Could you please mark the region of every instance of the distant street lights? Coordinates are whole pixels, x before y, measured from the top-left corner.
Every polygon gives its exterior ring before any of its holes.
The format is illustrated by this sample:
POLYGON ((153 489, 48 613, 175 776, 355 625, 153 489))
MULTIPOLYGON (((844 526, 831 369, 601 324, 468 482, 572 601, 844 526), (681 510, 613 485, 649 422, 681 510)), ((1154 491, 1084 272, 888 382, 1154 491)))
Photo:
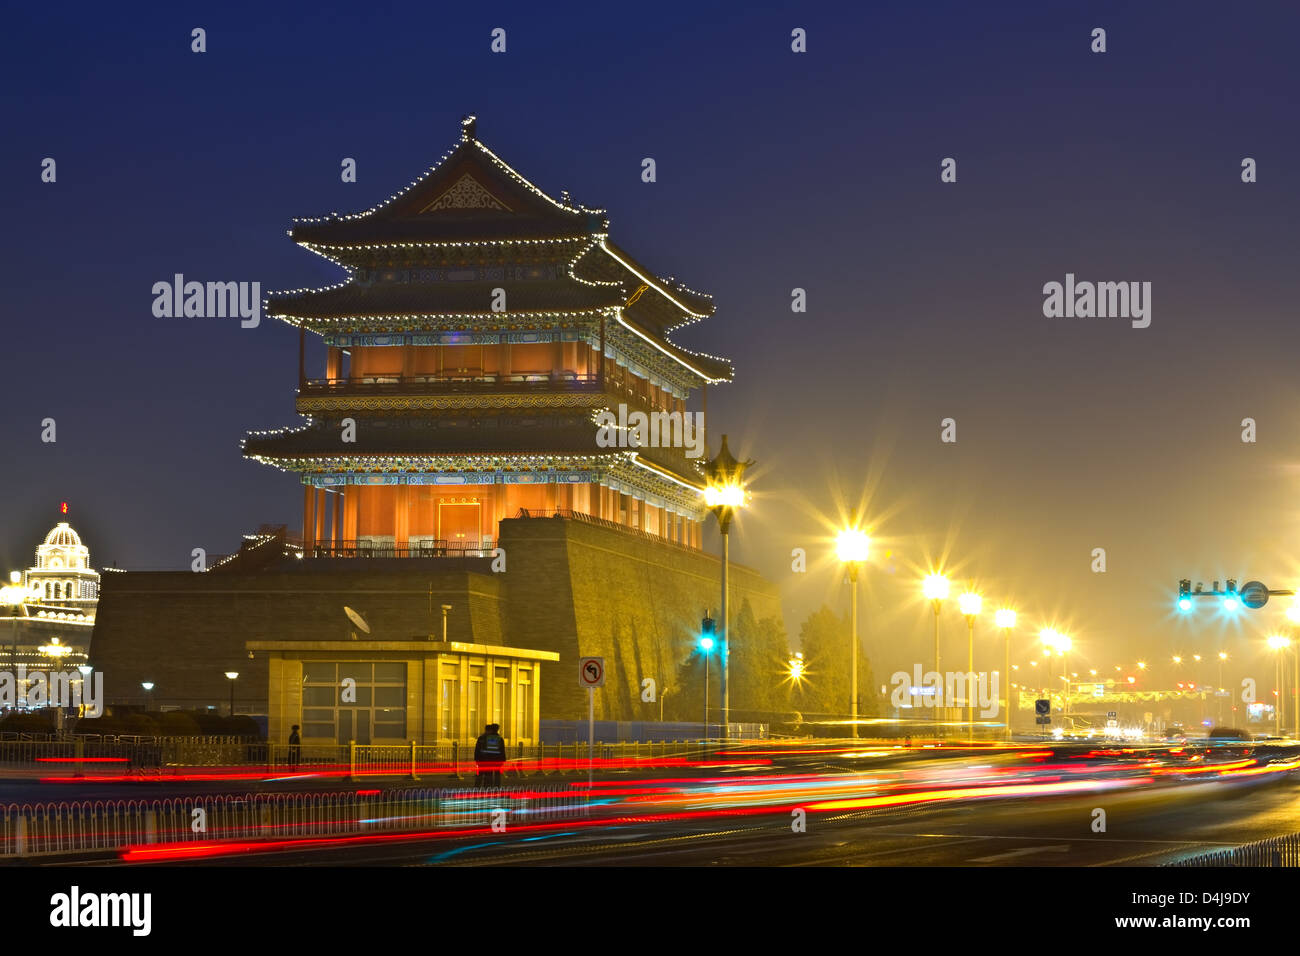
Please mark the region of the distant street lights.
POLYGON ((969 591, 958 597, 959 608, 968 625, 968 667, 965 682, 968 739, 973 739, 973 689, 971 685, 974 673, 973 651, 974 647, 974 624, 982 606, 982 597, 977 593, 969 591))
POLYGON ((1017 614, 1013 609, 1003 608, 995 612, 995 625, 1003 630, 1005 646, 1005 669, 1003 673, 1006 694, 1005 737, 1009 742, 1012 736, 1012 690, 1010 656, 1010 647, 1011 633, 1015 626, 1017 614))
POLYGON ((849 577, 851 598, 850 645, 850 701, 851 737, 858 738, 858 669, 857 665, 858 647, 858 615, 857 584, 859 567, 867 560, 869 549, 869 538, 856 524, 855 517, 848 527, 838 533, 837 540, 837 557, 847 568, 849 577))
POLYGON ((704 495, 706 504, 717 519, 723 543, 721 623, 722 738, 727 739, 729 731, 729 528, 736 511, 745 505, 747 496, 743 481, 745 469, 755 463, 751 460, 742 462, 736 459, 728 449, 727 437, 724 433, 717 456, 705 463, 706 485, 704 495))

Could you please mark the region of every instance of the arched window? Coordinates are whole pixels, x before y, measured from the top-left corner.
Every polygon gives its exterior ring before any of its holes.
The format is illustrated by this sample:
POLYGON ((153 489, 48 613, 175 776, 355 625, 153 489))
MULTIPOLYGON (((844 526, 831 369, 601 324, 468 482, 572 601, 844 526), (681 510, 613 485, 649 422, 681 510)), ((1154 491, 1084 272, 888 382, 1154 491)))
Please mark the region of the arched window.
POLYGON ((52 585, 47 581, 44 589, 45 599, 50 600, 52 597, 52 585))

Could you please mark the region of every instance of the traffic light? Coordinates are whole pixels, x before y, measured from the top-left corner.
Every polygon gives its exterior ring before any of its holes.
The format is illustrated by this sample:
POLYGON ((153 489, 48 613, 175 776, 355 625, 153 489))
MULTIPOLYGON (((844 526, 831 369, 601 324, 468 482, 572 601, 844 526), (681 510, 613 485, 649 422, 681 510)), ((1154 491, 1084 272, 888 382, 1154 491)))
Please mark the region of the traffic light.
POLYGON ((702 619, 701 631, 698 643, 701 650, 707 654, 712 650, 715 644, 716 630, 716 624, 715 620, 707 616, 702 619))
POLYGON ((1191 593, 1191 583, 1190 579, 1181 579, 1179 582, 1179 595, 1177 605, 1180 611, 1186 612, 1191 610, 1192 606, 1191 593))

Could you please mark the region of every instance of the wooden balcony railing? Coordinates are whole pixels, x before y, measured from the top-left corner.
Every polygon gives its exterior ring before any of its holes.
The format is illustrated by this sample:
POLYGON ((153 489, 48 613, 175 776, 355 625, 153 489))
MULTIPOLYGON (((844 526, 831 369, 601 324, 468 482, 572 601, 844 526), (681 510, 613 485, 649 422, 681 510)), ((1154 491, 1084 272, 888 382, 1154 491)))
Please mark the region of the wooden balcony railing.
POLYGON ((602 386, 599 376, 594 374, 564 372, 560 373, 519 373, 510 375, 449 373, 407 376, 389 375, 305 379, 300 384, 299 395, 304 396, 379 394, 440 394, 506 392, 569 391, 598 392, 602 386))

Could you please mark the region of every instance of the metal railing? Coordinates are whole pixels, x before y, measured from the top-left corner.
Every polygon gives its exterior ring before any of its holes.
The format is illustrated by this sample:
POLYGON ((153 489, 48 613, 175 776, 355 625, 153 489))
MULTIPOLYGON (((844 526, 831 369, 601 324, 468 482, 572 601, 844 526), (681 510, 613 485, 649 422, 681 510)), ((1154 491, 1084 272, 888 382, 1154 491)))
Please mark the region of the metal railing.
MULTIPOLYGON (((347 749, 348 777, 406 776, 415 779, 428 776, 474 776, 477 771, 473 744, 452 741, 429 745, 376 745, 351 743, 347 749)), ((660 766, 682 765, 707 758, 718 746, 717 742, 689 741, 597 743, 590 755, 591 761, 599 770, 623 772, 660 766)), ((501 767, 504 778, 585 773, 588 769, 589 747, 586 742, 508 746, 506 762, 501 767)))
POLYGON ((300 383, 299 396, 394 394, 428 394, 550 391, 554 390, 600 392, 603 386, 598 375, 572 372, 498 374, 480 373, 434 373, 410 376, 394 375, 375 375, 335 378, 308 378, 300 383))
MULTIPOLYGON (((209 768, 239 768, 252 772, 290 775, 300 772, 351 778, 384 776, 465 778, 476 775, 473 742, 446 741, 428 745, 320 744, 289 745, 234 737, 180 737, 96 739, 79 737, 67 739, 0 740, 0 777, 7 771, 22 773, 36 771, 49 776, 111 776, 172 773, 209 768)), ((597 742, 592 758, 601 770, 632 770, 704 759, 717 747, 717 741, 597 742)), ((586 772, 589 748, 587 742, 546 744, 510 744, 503 772, 509 778, 586 772)))
POLYGON ((0 806, 0 858, 121 850, 160 844, 208 843, 224 840, 288 840, 386 832, 403 833, 492 825, 504 810, 506 826, 588 817, 590 810, 586 795, 580 790, 531 787, 524 792, 507 789, 408 789, 332 792, 194 796, 159 800, 91 801, 0 806))
POLYGON ((222 766, 249 762, 258 744, 247 739, 233 736, 193 737, 103 737, 90 735, 39 739, 0 739, 0 776, 6 770, 39 769, 53 776, 65 774, 83 775, 89 770, 121 773, 175 767, 222 766))
POLYGON ((1230 849, 1214 851, 1166 864, 1173 867, 1300 867, 1300 833, 1294 833, 1251 843, 1230 849))

